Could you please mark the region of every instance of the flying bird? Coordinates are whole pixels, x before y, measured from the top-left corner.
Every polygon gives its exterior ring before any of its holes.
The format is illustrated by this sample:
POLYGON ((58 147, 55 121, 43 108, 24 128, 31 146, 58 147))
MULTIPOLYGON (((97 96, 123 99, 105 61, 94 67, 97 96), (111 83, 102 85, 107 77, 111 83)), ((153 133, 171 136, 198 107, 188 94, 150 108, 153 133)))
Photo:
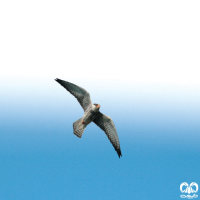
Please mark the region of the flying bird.
POLYGON ((82 117, 73 123, 73 132, 77 137, 81 138, 84 131, 87 125, 93 122, 104 131, 110 141, 111 142, 119 157, 122 156, 118 137, 116 129, 114 124, 111 118, 110 117, 103 114, 99 111, 101 105, 97 104, 92 104, 92 102, 90 98, 90 94, 84 89, 72 83, 56 78, 55 81, 56 81, 61 85, 77 99, 84 111, 83 117, 82 117))

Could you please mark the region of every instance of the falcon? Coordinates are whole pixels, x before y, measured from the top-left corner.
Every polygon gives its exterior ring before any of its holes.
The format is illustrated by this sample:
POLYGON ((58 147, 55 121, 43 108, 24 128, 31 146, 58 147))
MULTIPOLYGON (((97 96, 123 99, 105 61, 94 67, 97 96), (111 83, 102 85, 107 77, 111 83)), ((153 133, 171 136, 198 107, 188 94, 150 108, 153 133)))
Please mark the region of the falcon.
POLYGON ((94 122, 98 127, 104 131, 113 146, 117 153, 119 157, 122 156, 118 137, 116 129, 114 123, 110 117, 103 114, 99 111, 101 105, 97 104, 92 104, 90 97, 90 94, 84 89, 72 83, 56 78, 55 80, 76 98, 80 104, 84 111, 83 117, 82 117, 73 123, 73 132, 77 137, 81 138, 84 131, 87 125, 88 125, 92 122, 94 122))

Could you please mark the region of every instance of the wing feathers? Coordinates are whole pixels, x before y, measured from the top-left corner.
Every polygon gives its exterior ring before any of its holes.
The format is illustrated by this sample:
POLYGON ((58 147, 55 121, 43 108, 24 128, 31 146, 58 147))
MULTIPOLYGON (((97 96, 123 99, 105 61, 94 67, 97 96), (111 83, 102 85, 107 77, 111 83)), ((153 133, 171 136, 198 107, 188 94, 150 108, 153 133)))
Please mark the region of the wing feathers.
POLYGON ((76 85, 71 83, 57 78, 57 79, 54 80, 56 81, 61 85, 75 97, 78 101, 82 107, 84 111, 86 111, 88 107, 92 104, 90 97, 90 94, 84 89, 76 85))
POLYGON ((116 129, 114 124, 111 118, 105 115, 100 112, 98 112, 95 116, 94 120, 93 121, 96 125, 100 127, 106 134, 108 138, 112 144, 117 153, 120 159, 120 156, 122 156, 120 146, 118 137, 116 129))

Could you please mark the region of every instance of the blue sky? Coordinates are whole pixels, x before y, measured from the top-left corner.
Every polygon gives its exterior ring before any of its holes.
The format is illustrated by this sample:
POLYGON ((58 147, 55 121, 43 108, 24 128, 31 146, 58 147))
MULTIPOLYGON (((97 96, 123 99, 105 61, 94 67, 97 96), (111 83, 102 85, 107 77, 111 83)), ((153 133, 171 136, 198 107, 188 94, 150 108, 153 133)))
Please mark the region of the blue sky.
POLYGON ((0 51, 0 63, 2 68, 0 76, 0 88, 1 94, 0 105, 1 109, 0 116, 0 199, 6 200, 41 199, 55 200, 60 199, 145 199, 181 199, 180 184, 184 182, 200 184, 200 161, 199 157, 200 147, 200 127, 199 123, 200 115, 200 108, 199 51, 0 51), (85 88, 90 93, 92 101, 101 105, 101 112, 112 117, 117 129, 123 156, 120 159, 104 133, 94 124, 90 124, 85 131, 81 140, 73 134, 72 124, 83 115, 83 111, 74 97, 53 80, 56 78, 66 80, 85 88))

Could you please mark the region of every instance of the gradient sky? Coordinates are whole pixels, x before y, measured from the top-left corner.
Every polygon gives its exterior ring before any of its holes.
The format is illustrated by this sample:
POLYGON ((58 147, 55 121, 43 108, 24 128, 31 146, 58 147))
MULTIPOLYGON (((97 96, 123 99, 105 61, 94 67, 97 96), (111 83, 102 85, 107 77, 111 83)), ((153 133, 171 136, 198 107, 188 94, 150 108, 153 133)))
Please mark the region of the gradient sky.
POLYGON ((180 184, 183 182, 200 184, 200 122, 200 72, 200 51, 0 51, 0 141, 0 199, 5 200, 80 200, 85 199, 89 200, 154 199, 181 199, 180 184), (104 133, 94 124, 90 124, 86 129, 81 139, 74 135, 72 124, 83 115, 83 111, 77 100, 54 80, 56 78, 63 79, 85 88, 90 94, 93 103, 97 103, 101 105, 100 111, 112 118, 117 129, 121 147, 122 155, 120 159, 104 133))

